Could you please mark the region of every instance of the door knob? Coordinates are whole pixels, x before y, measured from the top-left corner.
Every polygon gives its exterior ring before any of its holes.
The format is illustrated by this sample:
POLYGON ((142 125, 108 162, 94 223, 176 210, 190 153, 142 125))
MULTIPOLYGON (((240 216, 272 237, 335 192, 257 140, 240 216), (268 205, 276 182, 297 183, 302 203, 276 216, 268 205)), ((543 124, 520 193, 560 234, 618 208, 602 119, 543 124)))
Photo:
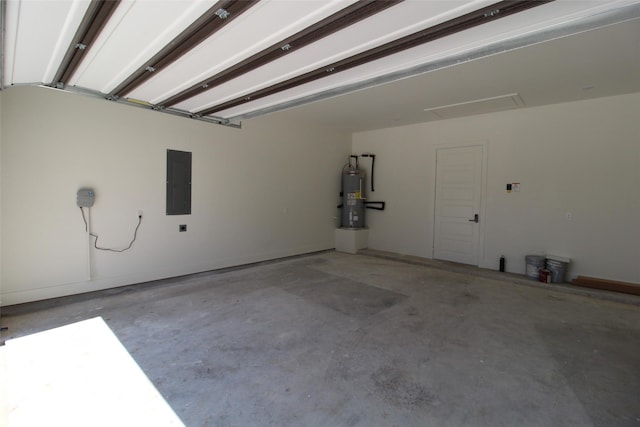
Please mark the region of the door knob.
POLYGON ((479 216, 478 214, 474 214, 474 218, 467 221, 472 222, 478 223, 479 221, 479 216))

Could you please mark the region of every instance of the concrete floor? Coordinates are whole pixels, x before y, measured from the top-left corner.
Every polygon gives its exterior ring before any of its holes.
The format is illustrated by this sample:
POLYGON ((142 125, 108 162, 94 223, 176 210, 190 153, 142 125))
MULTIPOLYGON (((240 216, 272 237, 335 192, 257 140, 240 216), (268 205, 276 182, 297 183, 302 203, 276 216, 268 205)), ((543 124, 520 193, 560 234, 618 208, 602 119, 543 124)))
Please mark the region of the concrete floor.
POLYGON ((640 426, 640 306, 517 284, 487 270, 453 271, 373 256, 325 252, 303 257, 35 303, 6 307, 2 309, 3 340, 101 315, 187 426, 640 426))

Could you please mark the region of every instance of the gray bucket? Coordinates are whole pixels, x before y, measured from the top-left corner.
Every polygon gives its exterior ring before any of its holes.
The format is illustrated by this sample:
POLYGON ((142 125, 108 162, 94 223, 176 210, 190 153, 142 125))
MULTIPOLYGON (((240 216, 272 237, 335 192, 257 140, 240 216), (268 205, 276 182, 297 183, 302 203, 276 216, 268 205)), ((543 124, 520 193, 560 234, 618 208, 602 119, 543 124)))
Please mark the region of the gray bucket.
POLYGON ((568 268, 569 260, 565 258, 557 257, 546 257, 546 269, 550 270, 551 276, 551 283, 564 283, 566 276, 566 272, 568 268))
POLYGON ((539 273, 541 269, 545 268, 545 256, 539 255, 525 255, 526 267, 526 276, 537 281, 539 277, 539 273))

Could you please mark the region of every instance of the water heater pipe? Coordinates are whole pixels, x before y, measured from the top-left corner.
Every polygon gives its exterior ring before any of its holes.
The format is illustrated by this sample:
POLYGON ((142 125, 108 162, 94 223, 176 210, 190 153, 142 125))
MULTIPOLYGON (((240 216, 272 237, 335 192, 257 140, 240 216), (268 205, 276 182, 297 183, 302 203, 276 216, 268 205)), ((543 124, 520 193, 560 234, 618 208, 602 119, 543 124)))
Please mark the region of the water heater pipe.
POLYGON ((365 157, 369 157, 372 159, 371 168, 371 191, 373 192, 375 191, 374 182, 374 172, 375 158, 375 154, 363 154, 360 156, 365 157))
POLYGON ((359 169, 358 160, 358 156, 356 155, 350 155, 349 158, 349 167, 352 169, 359 169), (355 167, 351 164, 351 160, 352 158, 355 159, 355 167))

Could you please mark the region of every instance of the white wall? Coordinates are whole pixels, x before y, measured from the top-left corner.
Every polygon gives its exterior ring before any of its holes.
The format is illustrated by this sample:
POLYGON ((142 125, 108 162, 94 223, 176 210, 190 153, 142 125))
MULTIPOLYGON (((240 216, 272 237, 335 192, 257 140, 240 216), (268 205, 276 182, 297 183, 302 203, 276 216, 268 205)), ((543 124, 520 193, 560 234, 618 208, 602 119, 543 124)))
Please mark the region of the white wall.
MULTIPOLYGON (((3 91, 0 91, 0 224, 2 223, 2 148, 2 107, 3 91)), ((0 244, 0 306, 2 306, 2 262, 1 264, 2 256, 2 245, 0 244)), ((0 242, 1 244, 2 238, 2 228, 0 225, 0 242)))
POLYGON ((435 171, 435 151, 437 146, 476 144, 485 144, 488 154, 487 184, 482 226, 484 234, 480 266, 497 270, 500 255, 505 254, 508 272, 525 273, 525 255, 533 253, 555 254, 573 258, 568 277, 586 275, 640 283, 640 94, 629 95, 497 113, 353 134, 353 153, 371 152, 376 154, 376 192, 369 197, 387 201, 386 212, 367 212, 370 229, 369 247, 389 251, 431 258, 433 241, 435 171), (521 192, 506 194, 505 185, 511 182, 521 182, 521 192), (574 216, 570 221, 565 218, 566 211, 574 216))
POLYGON ((326 128, 287 121, 272 116, 246 121, 239 130, 41 88, 12 88, 2 94, 2 301, 5 305, 151 280, 331 248, 333 243, 340 168, 349 154, 350 135, 326 128), (165 216, 166 149, 189 150, 193 153, 192 216, 165 216), (139 209, 145 211, 137 240, 131 250, 120 254, 91 250, 93 279, 88 281, 87 242, 80 210, 76 205, 76 191, 83 186, 95 188, 96 202, 91 211, 93 232, 100 236, 100 246, 125 247, 131 238, 139 209), (179 223, 189 225, 186 233, 177 232, 179 223))

